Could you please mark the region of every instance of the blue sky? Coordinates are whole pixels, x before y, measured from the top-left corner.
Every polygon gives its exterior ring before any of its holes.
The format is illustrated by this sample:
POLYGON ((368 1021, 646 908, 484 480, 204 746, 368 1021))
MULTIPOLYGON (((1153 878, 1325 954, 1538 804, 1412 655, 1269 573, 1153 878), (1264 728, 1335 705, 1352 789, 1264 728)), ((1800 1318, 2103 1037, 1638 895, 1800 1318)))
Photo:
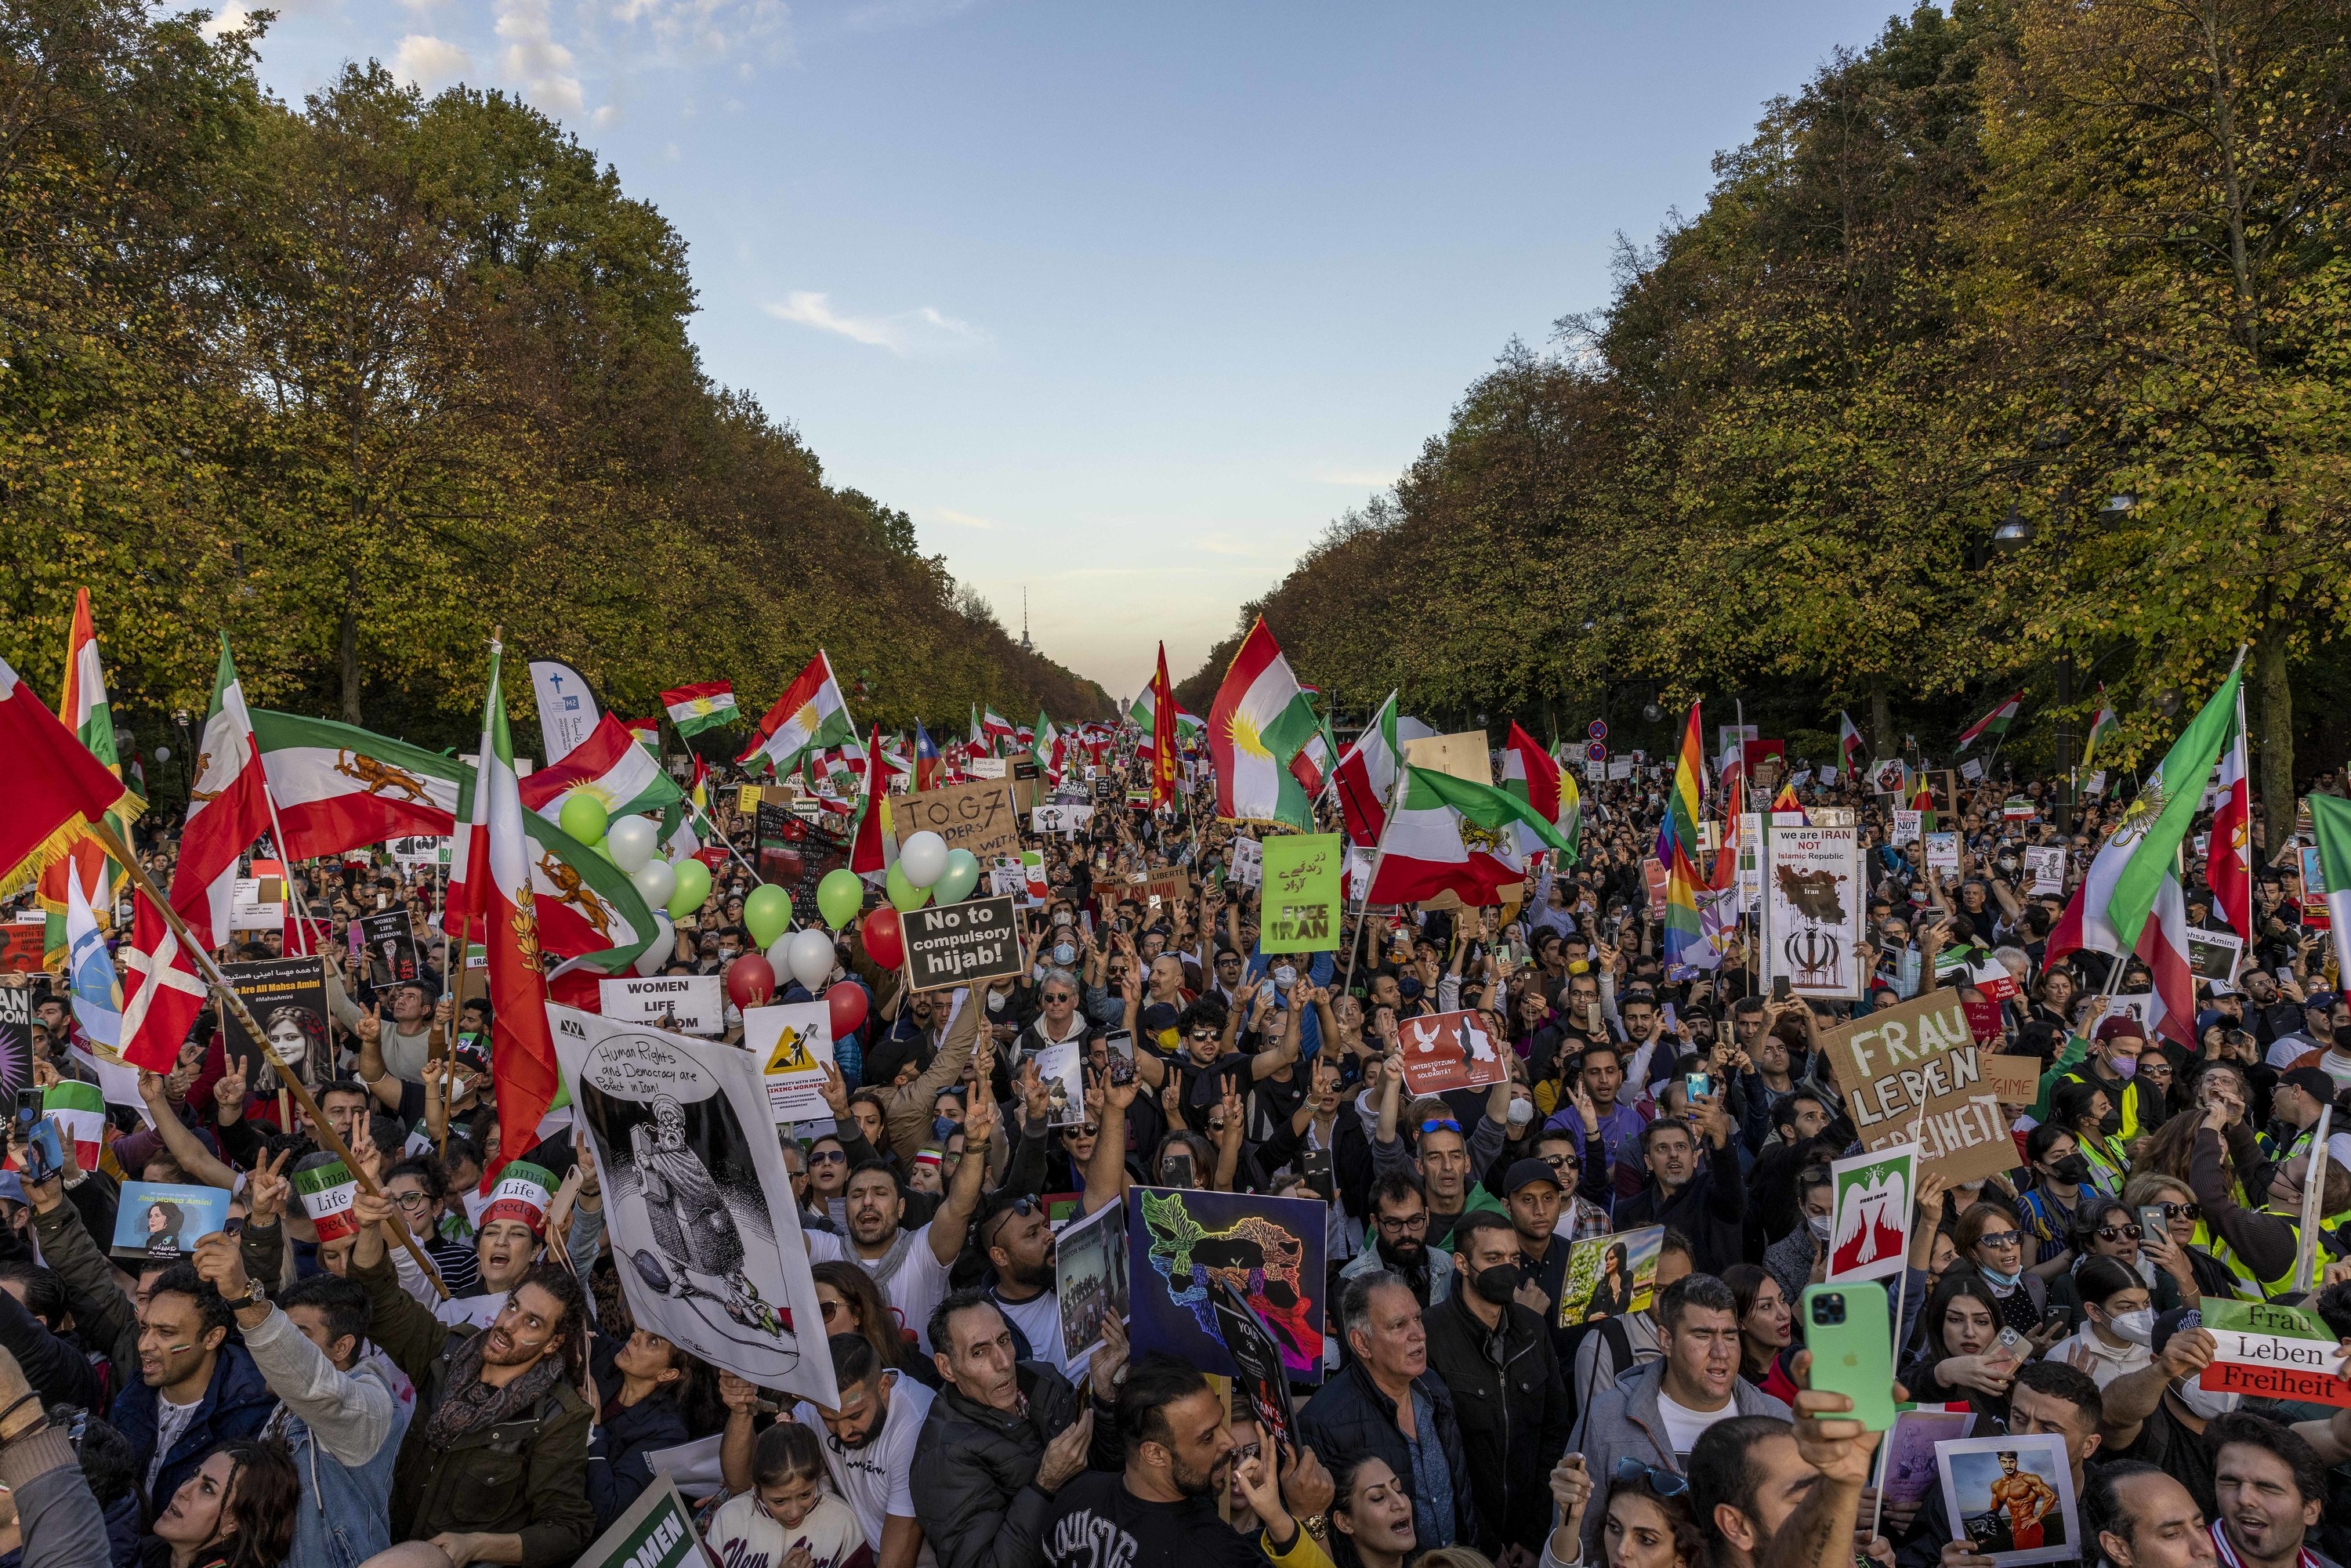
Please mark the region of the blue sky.
POLYGON ((1062 5, 1011 0, 283 0, 262 52, 265 81, 291 100, 352 59, 378 57, 429 90, 457 81, 514 89, 569 126, 686 236, 703 309, 693 329, 709 371, 799 427, 834 481, 908 510, 922 537, 1018 631, 1024 587, 1039 647, 1123 695, 1143 683, 1161 638, 1179 680, 1333 517, 1390 483, 1512 336, 1541 344, 1557 317, 1604 302, 1615 235, 1648 239, 1670 209, 1702 206, 1713 152, 1746 139, 1765 99, 1792 89, 1839 46, 1862 46, 1883 26, 1888 0, 1620 0, 1620 4, 1062 5))

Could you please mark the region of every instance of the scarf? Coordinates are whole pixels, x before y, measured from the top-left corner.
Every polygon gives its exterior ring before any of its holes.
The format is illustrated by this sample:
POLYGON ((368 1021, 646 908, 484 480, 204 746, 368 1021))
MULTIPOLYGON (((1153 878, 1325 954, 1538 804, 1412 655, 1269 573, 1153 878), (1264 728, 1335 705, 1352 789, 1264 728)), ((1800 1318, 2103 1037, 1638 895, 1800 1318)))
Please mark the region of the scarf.
POLYGON ((886 1291, 888 1285, 905 1260, 918 1232, 901 1229, 881 1258, 869 1264, 857 1260, 875 1284, 886 1291))
POLYGON ((547 1354, 517 1377, 500 1387, 485 1384, 480 1377, 487 1330, 476 1333, 452 1354, 443 1397, 429 1417, 428 1435, 431 1448, 444 1449, 468 1436, 526 1414, 558 1384, 564 1372, 564 1358, 559 1351, 547 1354))

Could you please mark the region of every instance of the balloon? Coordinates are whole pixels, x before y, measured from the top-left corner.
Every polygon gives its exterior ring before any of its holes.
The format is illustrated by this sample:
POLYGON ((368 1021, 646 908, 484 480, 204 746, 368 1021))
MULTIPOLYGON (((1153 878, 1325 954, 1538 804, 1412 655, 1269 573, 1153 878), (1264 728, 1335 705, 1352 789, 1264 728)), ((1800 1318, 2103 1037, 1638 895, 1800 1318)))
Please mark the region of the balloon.
MULTIPOLYGON (((665 915, 656 913, 653 916, 658 934, 647 946, 633 966, 634 972, 642 977, 651 977, 669 960, 674 951, 674 927, 665 915)), ((648 900, 657 905, 659 901, 648 900)))
POLYGON ((575 789, 566 794, 559 814, 559 824, 564 832, 584 844, 593 846, 605 837, 610 821, 609 814, 604 805, 593 796, 581 789, 575 789))
POLYGON ((657 910, 665 908, 679 884, 676 872, 669 862, 658 860, 648 861, 630 880, 649 906, 657 910))
POLYGON ((844 868, 837 868, 825 875, 819 884, 816 895, 820 912, 827 924, 836 930, 842 929, 856 917, 862 906, 864 891, 862 883, 855 873, 844 868))
POLYGON ((886 878, 886 889, 889 901, 898 911, 906 912, 922 907, 932 896, 928 889, 913 885, 904 873, 902 863, 890 867, 886 878))
POLYGON ((948 852, 944 871, 933 890, 939 903, 943 904, 960 902, 974 891, 979 879, 980 868, 976 857, 967 850, 958 848, 948 852))
POLYGON ((699 910, 710 893, 711 878, 708 867, 703 862, 689 857, 673 863, 674 888, 666 906, 673 918, 684 918, 699 910))
POLYGON ((790 925, 791 905, 789 894, 780 886, 763 884, 753 889, 745 901, 743 912, 744 924, 758 946, 764 948, 773 944, 790 925))
POLYGON ((787 947, 788 963, 793 977, 813 995, 819 991, 835 966, 836 955, 831 938, 822 930, 808 929, 793 935, 787 947))
POLYGON ((897 866, 911 886, 927 889, 937 882, 946 866, 947 850, 944 841, 936 832, 923 831, 911 835, 900 846, 897 866))
POLYGON ((728 996, 738 1007, 747 1009, 764 1005, 776 990, 776 972, 767 958, 758 954, 739 956, 727 966, 725 979, 728 996))
POLYGON ((606 834, 606 843, 613 862, 623 872, 632 876, 652 860, 657 847, 658 831, 654 823, 643 817, 630 815, 610 823, 606 834))
POLYGON ((854 1031, 864 1019, 868 1010, 868 998, 862 986, 845 980, 830 986, 823 997, 830 1009, 832 1037, 838 1040, 854 1031))
POLYGON ((893 907, 882 907, 867 913, 862 923, 862 933, 866 952, 874 963, 887 969, 897 969, 904 962, 905 957, 899 911, 893 907))

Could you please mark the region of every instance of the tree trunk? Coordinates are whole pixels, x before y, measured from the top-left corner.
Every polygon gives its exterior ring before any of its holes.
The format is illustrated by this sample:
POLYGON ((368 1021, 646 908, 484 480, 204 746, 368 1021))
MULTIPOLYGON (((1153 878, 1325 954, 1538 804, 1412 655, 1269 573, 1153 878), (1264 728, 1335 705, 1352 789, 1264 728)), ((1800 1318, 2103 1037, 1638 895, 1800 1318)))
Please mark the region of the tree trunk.
POLYGON ((2264 859, 2273 857, 2293 831, 2297 813, 2294 762, 2293 706, 2288 674, 2285 626, 2279 622, 2257 637, 2251 658, 2258 740, 2257 778, 2266 824, 2264 859))
POLYGON ((339 651, 344 721, 356 727, 362 724, 360 680, 358 648, 358 616, 360 584, 357 562, 355 559, 347 575, 346 599, 340 621, 339 651))

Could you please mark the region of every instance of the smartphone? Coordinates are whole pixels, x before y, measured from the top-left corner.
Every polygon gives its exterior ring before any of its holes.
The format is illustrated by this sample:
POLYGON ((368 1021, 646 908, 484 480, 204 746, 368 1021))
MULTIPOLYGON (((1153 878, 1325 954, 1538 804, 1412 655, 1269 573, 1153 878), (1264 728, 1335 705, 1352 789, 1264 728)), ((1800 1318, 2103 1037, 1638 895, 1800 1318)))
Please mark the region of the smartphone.
POLYGON ((2137 1218, 2142 1231, 2142 1239, 2158 1237, 2168 1239, 2168 1228, 2161 1205, 2141 1205, 2137 1210, 2137 1218))
POLYGON ((15 1115, 16 1125, 17 1142, 22 1143, 28 1137, 35 1124, 41 1119, 44 1091, 37 1088, 26 1088, 19 1091, 15 1115))
POLYGON ((24 1180, 39 1184, 53 1179, 61 1172, 63 1160, 58 1131, 55 1120, 44 1119, 34 1124, 26 1143, 23 1171, 24 1180))
POLYGON ((1701 1071, 1685 1074, 1686 1099, 1693 1103, 1708 1096, 1711 1091, 1709 1075, 1701 1071))
POLYGON ((1327 1203, 1335 1202, 1335 1184, 1332 1152, 1328 1150, 1308 1150, 1301 1155, 1301 1164, 1306 1186, 1327 1203))
POLYGON ((1995 1338, 1994 1344, 2000 1354, 1993 1358, 2020 1363, 2024 1359, 2026 1343, 2024 1337, 2014 1327, 2004 1327, 1995 1338))
POLYGON ((1173 1187, 1188 1187, 1192 1185, 1194 1166, 1190 1149, 1181 1147, 1169 1150, 1162 1158, 1160 1174, 1162 1185, 1173 1187))
POLYGON ((1894 1423, 1892 1349, 1887 1301, 1884 1286, 1872 1281, 1808 1285, 1800 1299, 1806 1326, 1805 1342, 1812 1353, 1811 1387, 1846 1395, 1854 1403, 1853 1416, 1868 1430, 1886 1432, 1894 1423))
POLYGON ((2066 1326, 2070 1324, 2071 1313, 2068 1308, 2061 1304, 2053 1304, 2046 1309, 2043 1324, 2044 1330, 2053 1326, 2066 1326))
POLYGON ((1774 1000, 1783 1001, 1789 999, 1792 995, 1792 983, 1788 975, 1774 975, 1771 984, 1771 996, 1774 1000))

